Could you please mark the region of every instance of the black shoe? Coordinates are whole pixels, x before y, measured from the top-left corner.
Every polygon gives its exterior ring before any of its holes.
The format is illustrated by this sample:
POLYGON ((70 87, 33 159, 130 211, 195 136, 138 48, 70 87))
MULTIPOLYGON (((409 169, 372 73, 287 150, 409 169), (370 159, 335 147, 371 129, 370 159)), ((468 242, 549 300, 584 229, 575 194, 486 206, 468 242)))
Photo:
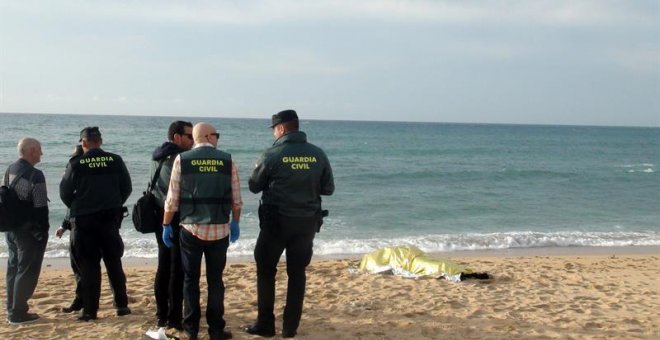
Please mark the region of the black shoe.
POLYGON ((209 334, 211 340, 226 340, 234 338, 233 337, 231 331, 224 329, 221 334, 221 336, 217 334, 209 334))
POLYGON ((73 306, 73 305, 68 307, 64 307, 60 310, 64 313, 71 313, 79 311, 83 308, 81 307, 73 306))
POLYGON ((122 308, 117 308, 117 313, 116 311, 117 316, 123 316, 131 314, 131 312, 130 308, 126 307, 120 307, 122 308))
POLYGON ((282 330, 282 337, 285 338, 292 338, 296 336, 297 332, 294 330, 282 330))
POLYGON ((274 337, 275 335, 275 331, 274 327, 272 328, 263 327, 263 326, 256 324, 248 326, 247 325, 244 329, 248 334, 257 335, 265 337, 274 337))
POLYGON ((74 300, 74 302, 68 307, 64 307, 60 310, 64 313, 70 313, 80 311, 82 308, 82 304, 74 300))
POLYGON ((194 334, 187 331, 184 331, 184 335, 183 339, 190 340, 198 340, 198 335, 196 333, 194 334))
POLYGON ((168 322, 166 325, 167 328, 173 328, 179 331, 182 331, 183 329, 183 327, 181 323, 180 322, 178 323, 172 322, 168 322))
POLYGON ((33 313, 26 313, 25 315, 18 317, 8 318, 9 325, 10 324, 15 325, 28 323, 33 322, 39 319, 40 318, 37 314, 33 313))
POLYGON ((79 321, 83 321, 86 322, 92 320, 96 320, 97 318, 98 317, 94 314, 84 313, 82 313, 78 318, 79 321))

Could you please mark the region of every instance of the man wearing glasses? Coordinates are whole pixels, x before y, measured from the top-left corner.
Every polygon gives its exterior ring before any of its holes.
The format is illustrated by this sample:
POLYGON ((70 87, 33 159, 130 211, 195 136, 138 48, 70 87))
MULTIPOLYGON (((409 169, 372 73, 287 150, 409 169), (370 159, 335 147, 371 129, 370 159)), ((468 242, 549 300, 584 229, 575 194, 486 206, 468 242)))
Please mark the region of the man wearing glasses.
POLYGON ((165 201, 163 223, 163 242, 168 248, 172 246, 173 229, 170 224, 176 212, 179 212, 181 226, 179 238, 184 275, 184 308, 183 329, 189 339, 197 339, 201 314, 199 281, 202 255, 205 257, 208 288, 207 299, 206 318, 209 326, 208 331, 211 339, 229 339, 233 335, 225 329, 224 310, 224 286, 222 277, 226 262, 226 253, 230 241, 235 242, 239 236, 239 224, 242 202, 237 168, 230 154, 217 149, 219 135, 211 124, 197 123, 193 129, 194 148, 178 155, 173 164, 167 197, 165 201))
MULTIPOLYGON (((173 233, 171 240, 173 246, 167 247, 162 240, 162 228, 157 228, 155 233, 158 246, 158 265, 154 285, 156 307, 157 327, 175 328, 182 331, 183 285, 183 274, 178 233, 180 229, 178 212, 176 213, 171 222, 173 233)), ((178 120, 170 124, 168 131, 168 141, 155 149, 152 155, 153 162, 151 172, 150 183, 154 177, 158 168, 161 167, 152 192, 159 207, 158 211, 160 220, 162 220, 173 164, 177 155, 192 148, 193 144, 192 123, 178 120)))

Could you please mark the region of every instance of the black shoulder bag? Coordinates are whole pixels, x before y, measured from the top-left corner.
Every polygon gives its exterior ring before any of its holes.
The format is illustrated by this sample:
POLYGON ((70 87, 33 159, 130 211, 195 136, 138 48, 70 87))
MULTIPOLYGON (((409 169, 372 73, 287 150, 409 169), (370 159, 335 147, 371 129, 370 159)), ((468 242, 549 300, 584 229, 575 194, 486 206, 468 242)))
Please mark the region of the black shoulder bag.
POLYGON ((145 233, 150 233, 154 232, 161 227, 161 222, 158 217, 159 216, 158 211, 159 208, 156 202, 156 198, 153 194, 152 191, 159 177, 164 160, 160 161, 152 179, 147 189, 134 205, 132 212, 132 220, 135 228, 138 232, 145 233))
MULTIPOLYGON (((16 177, 11 182, 8 186, 2 185, 0 188, 0 232, 16 231, 24 223, 27 218, 26 204, 20 200, 14 188, 19 179, 27 172, 27 168, 23 168, 21 172, 17 173, 16 177)), ((5 176, 9 176, 7 172, 5 176)))

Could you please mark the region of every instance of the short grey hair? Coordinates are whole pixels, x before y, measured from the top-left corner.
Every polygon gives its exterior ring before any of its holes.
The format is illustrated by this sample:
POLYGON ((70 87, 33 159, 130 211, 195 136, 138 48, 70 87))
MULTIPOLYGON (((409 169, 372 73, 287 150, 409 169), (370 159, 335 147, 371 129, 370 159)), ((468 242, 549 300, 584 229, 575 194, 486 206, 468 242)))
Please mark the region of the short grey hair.
POLYGON ((41 145, 39 141, 37 139, 29 137, 24 137, 18 141, 17 148, 18 153, 20 157, 22 157, 31 149, 37 147, 41 145))

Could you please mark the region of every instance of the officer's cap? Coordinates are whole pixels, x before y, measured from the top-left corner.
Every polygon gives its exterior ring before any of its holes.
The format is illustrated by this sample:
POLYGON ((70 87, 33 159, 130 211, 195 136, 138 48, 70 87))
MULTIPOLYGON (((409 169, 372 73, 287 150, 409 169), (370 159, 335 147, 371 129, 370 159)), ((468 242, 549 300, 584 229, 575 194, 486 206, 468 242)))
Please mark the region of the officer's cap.
POLYGON ((290 110, 285 110, 273 115, 272 118, 272 124, 270 127, 272 128, 279 124, 292 121, 297 121, 298 117, 296 111, 294 110, 288 109, 290 110))
POLYGON ((82 141, 83 138, 89 139, 90 138, 96 137, 101 138, 101 132, 100 132, 98 127, 87 127, 83 129, 82 129, 80 133, 80 140, 78 141, 82 141))

